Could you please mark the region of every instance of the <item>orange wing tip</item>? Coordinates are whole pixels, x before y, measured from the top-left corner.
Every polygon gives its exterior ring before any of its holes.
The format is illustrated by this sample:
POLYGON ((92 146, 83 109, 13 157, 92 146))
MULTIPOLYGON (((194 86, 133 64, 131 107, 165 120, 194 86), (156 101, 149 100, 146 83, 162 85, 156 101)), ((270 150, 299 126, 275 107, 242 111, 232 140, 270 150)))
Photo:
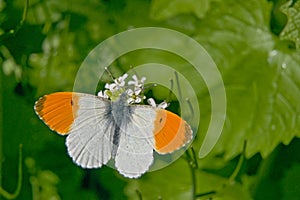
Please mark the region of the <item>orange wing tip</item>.
POLYGON ((57 93, 50 94, 42 97, 37 101, 35 103, 34 109, 39 118, 52 130, 56 131, 58 133, 63 135, 68 134, 75 118, 75 114, 78 108, 78 103, 79 97, 75 93, 69 92, 59 92, 57 93))
POLYGON ((193 137, 193 133, 191 129, 190 132, 187 132, 185 133, 186 137, 185 137, 181 140, 180 141, 180 137, 178 137, 178 136, 171 141, 165 146, 161 147, 162 148, 155 150, 160 154, 166 154, 171 153, 182 148, 192 141, 193 137))
POLYGON ((189 124, 177 115, 171 112, 164 110, 158 110, 157 113, 156 119, 154 123, 154 131, 155 145, 155 149, 158 153, 163 154, 171 153, 181 148, 187 144, 192 140, 193 136, 193 132, 189 124))

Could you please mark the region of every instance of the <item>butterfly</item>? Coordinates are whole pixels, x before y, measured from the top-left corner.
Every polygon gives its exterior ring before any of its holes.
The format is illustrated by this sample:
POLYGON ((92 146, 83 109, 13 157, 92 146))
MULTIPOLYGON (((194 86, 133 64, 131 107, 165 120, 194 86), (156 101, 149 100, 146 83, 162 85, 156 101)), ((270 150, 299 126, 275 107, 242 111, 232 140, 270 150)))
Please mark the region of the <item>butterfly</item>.
POLYGON ((123 176, 131 178, 137 178, 148 171, 153 162, 153 154, 155 150, 159 154, 166 154, 171 153, 186 145, 192 140, 193 132, 189 124, 179 116, 165 109, 161 106, 141 105, 136 103, 141 101, 140 89, 144 86, 137 79, 133 81, 134 89, 124 89, 124 79, 128 76, 115 79, 115 83, 106 85, 107 90, 104 93, 100 92, 98 96, 89 94, 74 92, 58 92, 46 95, 38 99, 34 106, 34 110, 41 120, 52 130, 62 135, 67 135, 66 140, 66 144, 69 155, 76 164, 84 168, 99 168, 103 165, 107 164, 110 160, 114 160, 115 167, 123 176))

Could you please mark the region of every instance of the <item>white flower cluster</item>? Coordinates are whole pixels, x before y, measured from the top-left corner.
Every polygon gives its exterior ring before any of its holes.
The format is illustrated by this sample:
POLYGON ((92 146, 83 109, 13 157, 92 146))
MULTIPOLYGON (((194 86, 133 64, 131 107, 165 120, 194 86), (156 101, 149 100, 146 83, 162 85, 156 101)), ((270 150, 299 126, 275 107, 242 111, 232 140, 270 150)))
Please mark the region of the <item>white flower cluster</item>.
POLYGON ((148 98, 150 99, 147 99, 148 104, 152 106, 153 107, 164 109, 168 107, 169 105, 170 104, 165 101, 161 102, 160 104, 156 104, 155 100, 152 98, 148 98))
MULTIPOLYGON (((129 104, 140 103, 146 98, 142 93, 144 88, 144 83, 146 79, 147 78, 143 77, 140 79, 135 75, 132 76, 132 80, 128 81, 127 86, 125 80, 128 76, 129 75, 125 73, 125 74, 115 79, 113 83, 108 84, 107 82, 105 85, 105 89, 104 91, 100 91, 98 92, 98 96, 108 99, 110 99, 113 101, 117 99, 120 95, 121 93, 125 92, 129 95, 127 101, 129 104)), ((165 101, 157 105, 154 100, 155 99, 149 98, 147 101, 149 105, 153 106, 154 107, 165 109, 168 105, 169 104, 165 101)))
POLYGON ((103 91, 100 90, 98 93, 98 96, 108 99, 114 100, 118 98, 121 93, 125 91, 125 80, 128 76, 129 75, 125 73, 124 75, 115 79, 114 78, 114 83, 108 84, 107 82, 105 85, 105 90, 103 91))

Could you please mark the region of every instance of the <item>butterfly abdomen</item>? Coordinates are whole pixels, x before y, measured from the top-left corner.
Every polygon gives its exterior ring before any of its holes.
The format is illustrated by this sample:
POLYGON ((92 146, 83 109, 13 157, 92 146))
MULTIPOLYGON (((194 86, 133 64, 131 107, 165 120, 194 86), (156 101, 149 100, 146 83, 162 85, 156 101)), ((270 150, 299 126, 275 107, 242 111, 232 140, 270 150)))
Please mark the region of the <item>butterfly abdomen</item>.
POLYGON ((112 157, 115 157, 116 153, 118 149, 120 140, 121 134, 126 134, 125 130, 127 129, 127 124, 130 123, 131 119, 130 118, 131 114, 131 110, 130 107, 127 102, 127 97, 126 99, 125 95, 121 95, 119 99, 117 101, 111 102, 111 106, 110 111, 111 115, 110 115, 112 123, 114 124, 114 129, 112 141, 113 145, 112 153, 112 157))

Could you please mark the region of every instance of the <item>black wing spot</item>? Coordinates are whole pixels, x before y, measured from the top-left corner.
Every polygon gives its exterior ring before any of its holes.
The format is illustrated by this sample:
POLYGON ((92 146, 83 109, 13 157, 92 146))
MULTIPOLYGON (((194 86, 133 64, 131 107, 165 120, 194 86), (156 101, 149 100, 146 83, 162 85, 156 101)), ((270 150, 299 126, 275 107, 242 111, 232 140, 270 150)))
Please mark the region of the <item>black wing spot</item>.
POLYGON ((159 122, 162 123, 163 119, 164 118, 160 118, 159 122))

